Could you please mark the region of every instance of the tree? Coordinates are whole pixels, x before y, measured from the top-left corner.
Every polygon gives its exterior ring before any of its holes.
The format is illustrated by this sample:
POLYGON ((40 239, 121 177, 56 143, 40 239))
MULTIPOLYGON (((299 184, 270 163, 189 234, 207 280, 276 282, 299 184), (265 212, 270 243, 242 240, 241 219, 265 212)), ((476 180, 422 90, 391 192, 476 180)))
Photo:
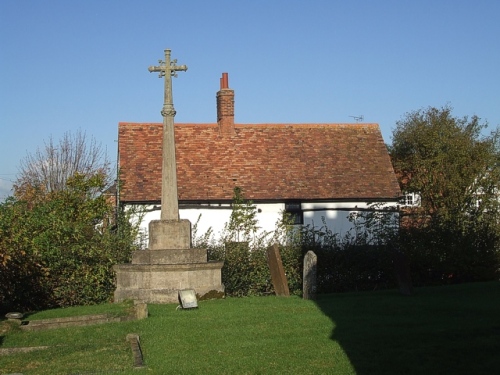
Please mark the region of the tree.
POLYGON ((432 107, 411 112, 398 122, 393 132, 393 143, 389 150, 403 192, 420 193, 423 211, 428 215, 448 218, 452 215, 469 215, 473 212, 480 214, 494 212, 498 204, 498 187, 500 187, 500 171, 499 130, 497 129, 488 136, 483 136, 482 131, 487 128, 487 124, 482 124, 477 116, 458 118, 452 115, 452 109, 447 106, 439 109, 432 107))
POLYGON ((41 199, 51 193, 64 190, 68 179, 78 173, 85 176, 90 176, 98 173, 105 177, 104 186, 108 188, 115 178, 111 175, 112 169, 105 149, 92 137, 87 137, 86 133, 79 130, 75 133, 66 132, 57 144, 51 136, 42 149, 38 149, 33 153, 26 156, 20 163, 19 174, 14 186, 14 196, 32 201, 41 199))
POLYGON ((6 307, 30 310, 54 306, 64 306, 97 303, 110 300, 115 287, 112 265, 130 261, 131 252, 138 247, 137 241, 140 219, 137 223, 129 221, 134 212, 117 209, 104 193, 114 179, 105 150, 95 140, 79 130, 76 134, 66 133, 57 145, 51 137, 43 149, 29 155, 22 161, 19 176, 14 187, 14 196, 0 205, 0 308, 6 307))
POLYGON ((482 135, 488 124, 482 124, 477 116, 459 118, 452 115, 452 109, 448 106, 441 108, 431 107, 408 113, 396 126, 393 132, 393 144, 389 148, 394 167, 403 192, 421 194, 421 207, 409 217, 408 225, 403 226, 401 242, 413 259, 414 271, 416 263, 422 272, 416 279, 426 279, 431 275, 431 281, 441 282, 445 280, 459 281, 490 280, 499 272, 500 260, 500 215, 499 211, 500 197, 500 133, 498 127, 488 135, 482 135))
POLYGON ((34 204, 13 198, 0 205, 0 306, 28 310, 59 306, 81 305, 109 301, 115 288, 113 264, 130 262, 132 251, 136 249, 135 243, 140 225, 131 223, 130 218, 131 212, 118 212, 116 219, 119 225, 105 225, 114 215, 114 208, 104 195, 95 195, 93 191, 104 188, 104 175, 98 173, 90 176, 77 173, 66 180, 66 186, 64 190, 52 192, 47 198, 34 204))
POLYGON ((235 187, 233 190, 233 198, 231 215, 229 221, 226 225, 226 236, 228 241, 242 241, 246 242, 250 241, 252 237, 258 230, 256 214, 257 209, 251 200, 246 200, 240 187, 235 187))

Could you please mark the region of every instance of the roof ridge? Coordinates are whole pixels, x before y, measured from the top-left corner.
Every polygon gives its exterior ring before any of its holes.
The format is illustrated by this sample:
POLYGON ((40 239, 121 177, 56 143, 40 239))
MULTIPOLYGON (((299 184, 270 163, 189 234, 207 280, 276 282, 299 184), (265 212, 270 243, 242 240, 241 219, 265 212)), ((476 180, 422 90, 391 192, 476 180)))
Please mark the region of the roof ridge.
MULTIPOLYGON (((235 127, 240 127, 238 128, 247 127, 306 127, 375 127, 379 127, 379 123, 235 123, 235 127)), ((119 122, 119 126, 149 126, 153 125, 156 126, 160 126, 163 124, 160 122, 119 122)), ((206 123, 176 122, 175 125, 182 126, 218 126, 218 123, 206 123)))

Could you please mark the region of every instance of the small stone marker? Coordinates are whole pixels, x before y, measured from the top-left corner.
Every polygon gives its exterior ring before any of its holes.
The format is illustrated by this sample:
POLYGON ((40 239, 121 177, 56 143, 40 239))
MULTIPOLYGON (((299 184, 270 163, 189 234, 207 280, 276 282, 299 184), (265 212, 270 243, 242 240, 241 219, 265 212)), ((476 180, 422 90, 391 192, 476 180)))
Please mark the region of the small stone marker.
POLYGON ((138 301, 134 300, 134 308, 135 318, 138 320, 144 319, 148 317, 148 308, 147 304, 141 301, 138 301))
POLYGON ((10 312, 5 315, 5 317, 9 320, 17 320, 22 319, 24 315, 22 313, 18 312, 10 312))
POLYGON ((303 268, 303 299, 312 300, 316 299, 317 281, 317 258, 316 254, 312 251, 308 251, 304 257, 303 268))
POLYGON ((21 325, 22 323, 22 319, 24 316, 25 315, 19 312, 10 312, 5 315, 8 321, 16 323, 17 325, 21 325))
POLYGON ((194 289, 182 289, 184 290, 179 290, 179 302, 181 303, 180 307, 183 309, 189 309, 196 308, 198 307, 196 295, 194 289))
POLYGON ((134 333, 130 333, 132 334, 127 334, 126 339, 130 344, 134 362, 134 368, 140 368, 144 367, 142 351, 140 345, 140 340, 138 335, 134 333))
POLYGON ((288 284, 286 276, 284 272, 281 256, 279 251, 279 247, 276 243, 267 249, 267 258, 272 280, 273 285, 277 296, 290 296, 288 284))

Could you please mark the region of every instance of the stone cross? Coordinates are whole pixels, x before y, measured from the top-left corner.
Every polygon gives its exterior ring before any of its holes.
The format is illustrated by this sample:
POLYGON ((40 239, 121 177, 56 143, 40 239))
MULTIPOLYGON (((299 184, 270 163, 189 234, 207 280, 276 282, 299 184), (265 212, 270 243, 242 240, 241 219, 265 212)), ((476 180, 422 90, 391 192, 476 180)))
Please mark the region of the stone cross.
POLYGON ((148 67, 149 72, 159 72, 159 78, 164 77, 164 103, 161 113, 163 117, 162 165, 162 184, 161 207, 161 220, 179 220, 176 165, 174 131, 174 117, 176 113, 173 105, 172 86, 172 76, 177 77, 176 71, 187 71, 187 65, 176 66, 177 60, 171 60, 170 55, 172 50, 165 49, 165 61, 159 60, 160 65, 148 67))

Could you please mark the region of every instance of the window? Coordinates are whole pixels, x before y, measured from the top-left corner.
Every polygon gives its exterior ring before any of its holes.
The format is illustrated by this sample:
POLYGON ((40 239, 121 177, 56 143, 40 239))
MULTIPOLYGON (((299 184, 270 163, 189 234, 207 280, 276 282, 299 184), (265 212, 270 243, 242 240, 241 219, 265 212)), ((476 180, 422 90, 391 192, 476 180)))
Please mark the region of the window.
POLYGON ((418 193, 407 193, 403 196, 403 200, 402 205, 408 207, 420 206, 421 201, 420 196, 418 193))
POLYGON ((300 202, 287 202, 289 203, 285 203, 285 212, 291 216, 293 226, 294 225, 302 225, 304 221, 303 218, 303 213, 300 202))

